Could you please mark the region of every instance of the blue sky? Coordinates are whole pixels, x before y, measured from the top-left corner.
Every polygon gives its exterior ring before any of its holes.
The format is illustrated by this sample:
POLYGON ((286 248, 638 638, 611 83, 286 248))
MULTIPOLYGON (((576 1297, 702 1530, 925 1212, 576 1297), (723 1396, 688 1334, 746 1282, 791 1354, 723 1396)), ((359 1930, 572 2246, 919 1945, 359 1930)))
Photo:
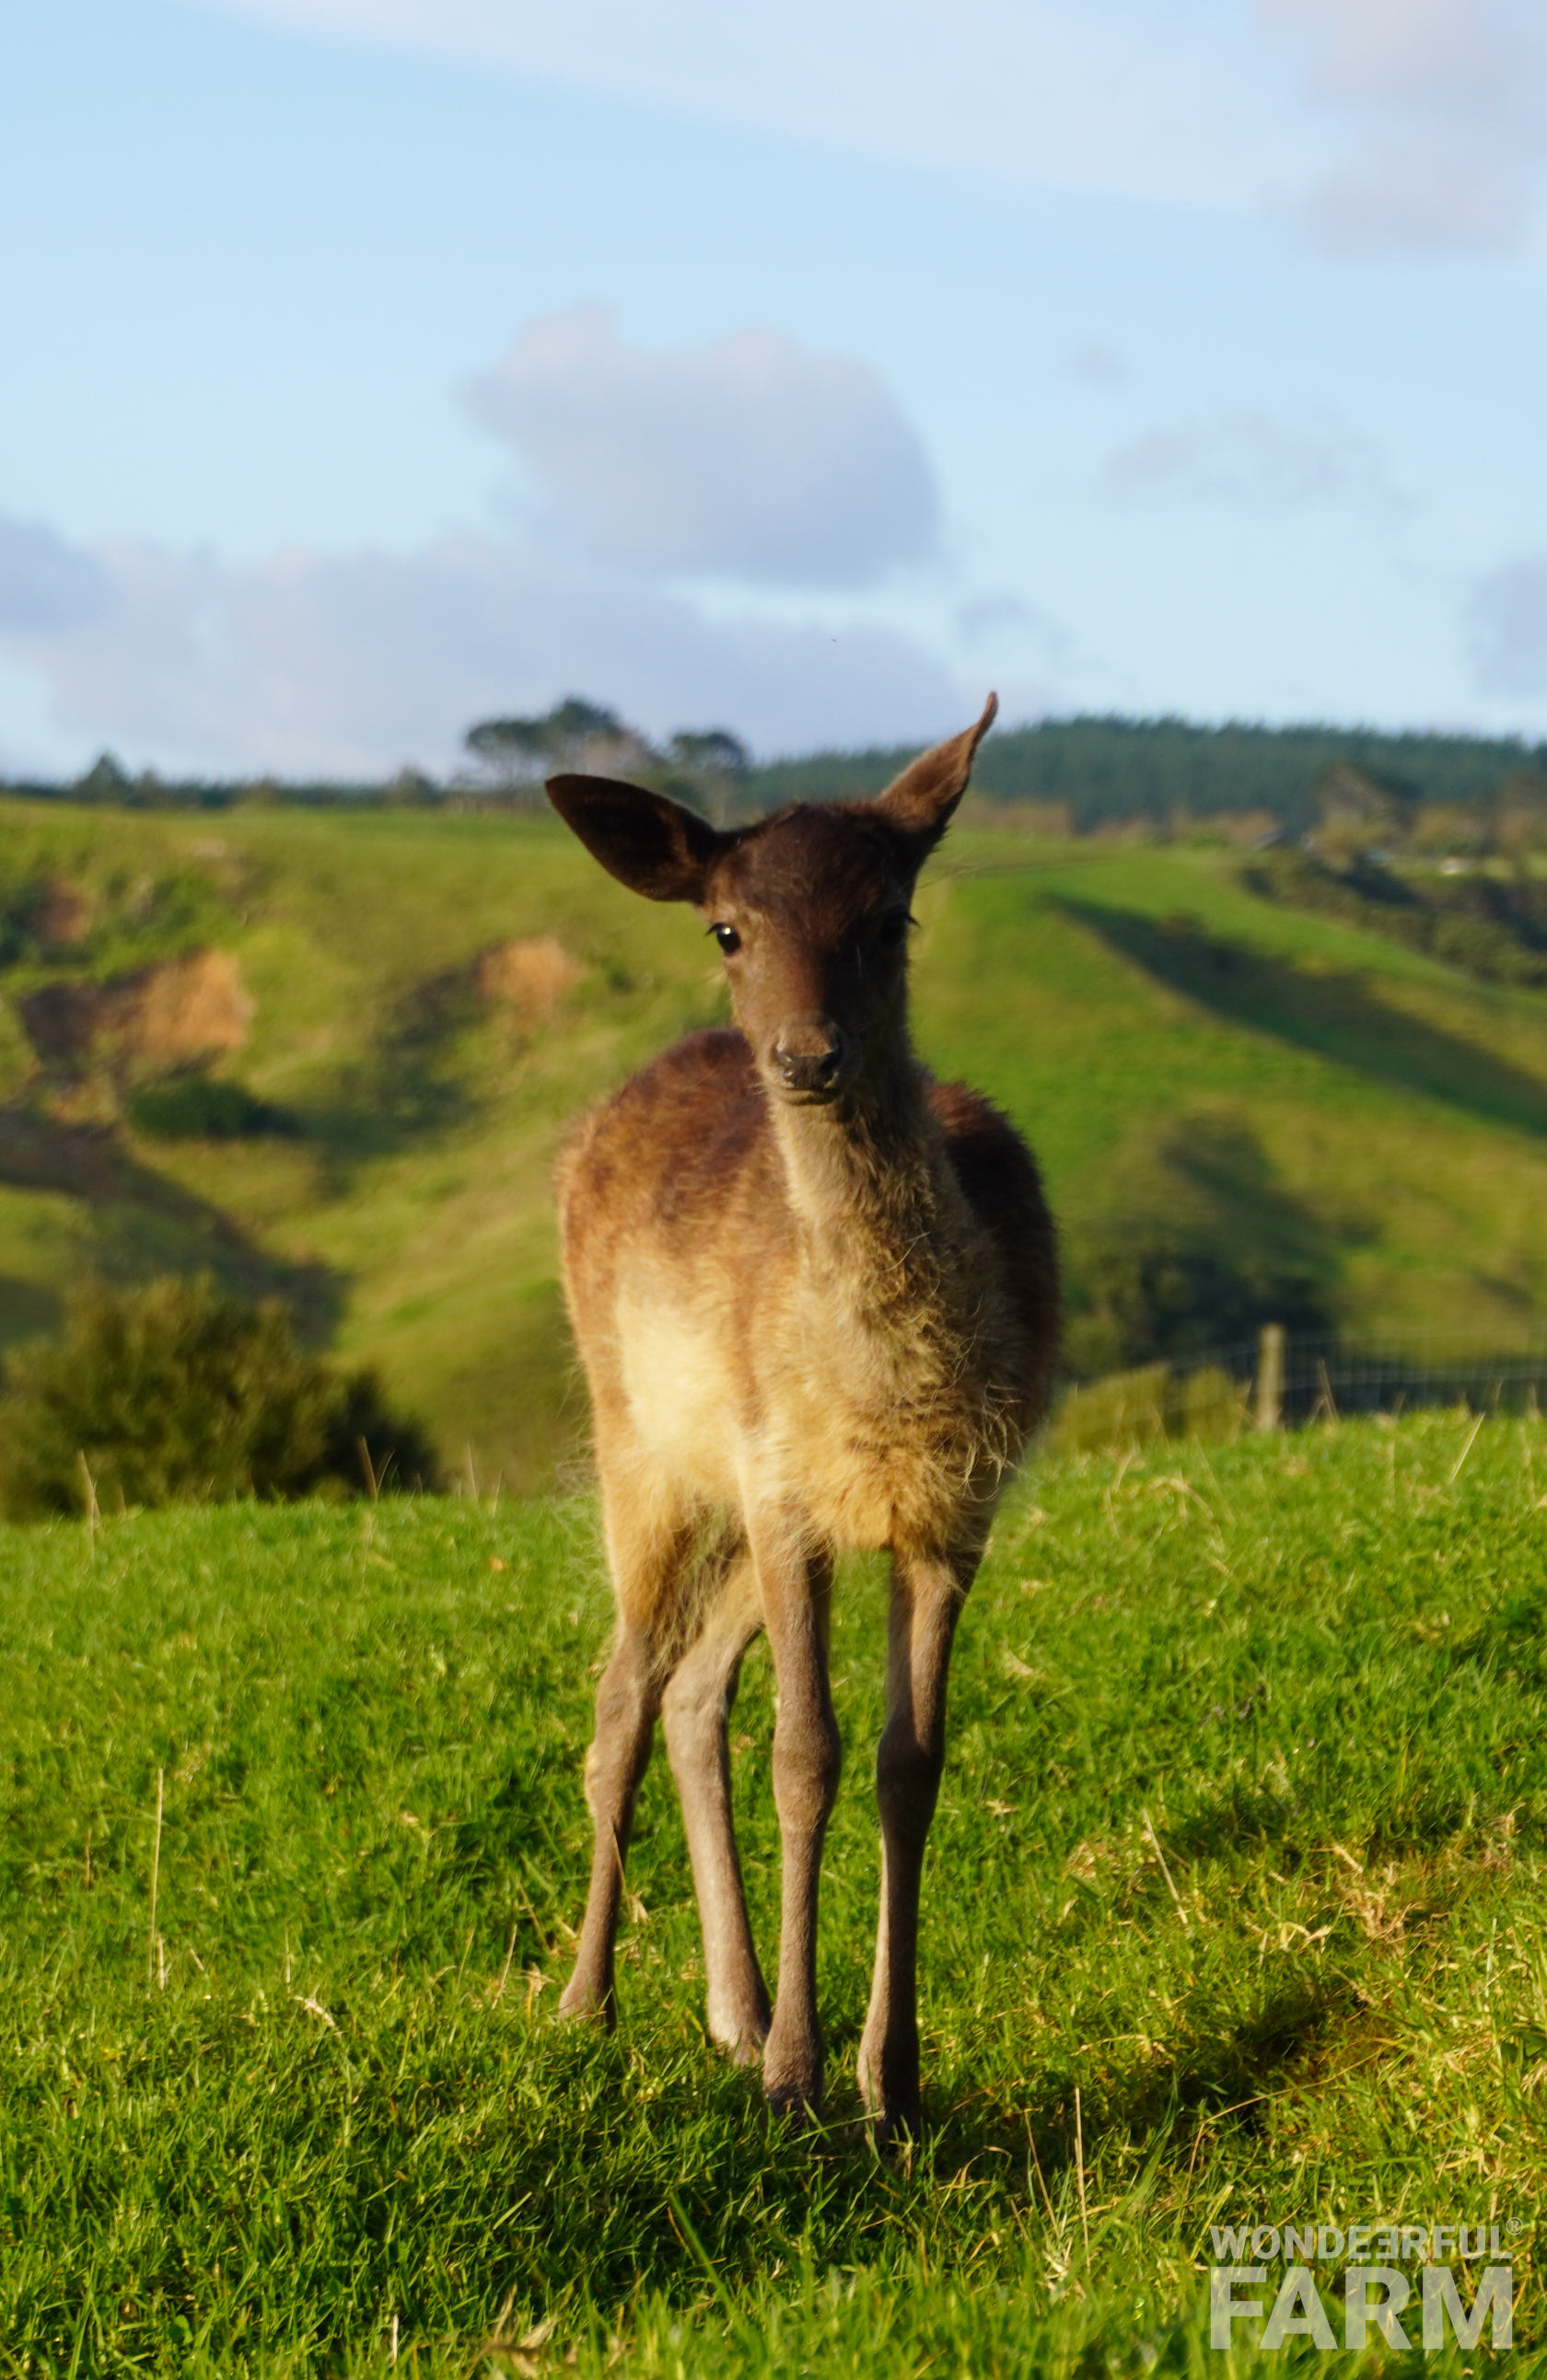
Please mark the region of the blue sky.
POLYGON ((725 723, 764 752, 947 732, 996 684, 1011 719, 1081 709, 1547 731, 1547 473, 1543 469, 1547 22, 1529 0, 30 0, 8 20, 0 136, 6 370, 0 376, 0 766, 72 769, 106 744, 134 766, 294 772, 451 766, 469 720, 579 692, 615 703, 648 731, 725 723))

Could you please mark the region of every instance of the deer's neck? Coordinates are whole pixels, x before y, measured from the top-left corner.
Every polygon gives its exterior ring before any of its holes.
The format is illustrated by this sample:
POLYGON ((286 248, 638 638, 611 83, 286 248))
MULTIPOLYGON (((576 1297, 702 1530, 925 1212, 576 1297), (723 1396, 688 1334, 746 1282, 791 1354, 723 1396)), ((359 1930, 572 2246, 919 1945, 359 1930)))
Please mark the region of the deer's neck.
POLYGON ((808 1281, 837 1315, 871 1327, 904 1328, 941 1294, 961 1241, 965 1209, 940 1128, 928 1103, 924 1074, 906 1044, 883 1077, 831 1107, 775 1105, 774 1121, 798 1228, 802 1267, 808 1281))

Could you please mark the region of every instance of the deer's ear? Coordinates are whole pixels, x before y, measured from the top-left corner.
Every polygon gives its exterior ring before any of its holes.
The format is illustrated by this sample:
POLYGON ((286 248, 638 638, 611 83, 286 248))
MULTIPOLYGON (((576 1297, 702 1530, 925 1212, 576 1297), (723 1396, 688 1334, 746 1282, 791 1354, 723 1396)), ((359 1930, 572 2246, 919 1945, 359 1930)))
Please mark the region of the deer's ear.
POLYGON ((997 713, 998 697, 991 692, 980 721, 971 728, 925 752, 898 775, 876 799, 874 807, 893 823, 921 842, 926 852, 939 839, 967 788, 977 749, 997 713))
POLYGON ((626 887, 652 900, 698 903, 705 896, 710 868, 735 838, 721 834, 693 812, 661 795, 621 782, 587 774, 563 774, 547 781, 546 791, 554 808, 599 863, 626 887))

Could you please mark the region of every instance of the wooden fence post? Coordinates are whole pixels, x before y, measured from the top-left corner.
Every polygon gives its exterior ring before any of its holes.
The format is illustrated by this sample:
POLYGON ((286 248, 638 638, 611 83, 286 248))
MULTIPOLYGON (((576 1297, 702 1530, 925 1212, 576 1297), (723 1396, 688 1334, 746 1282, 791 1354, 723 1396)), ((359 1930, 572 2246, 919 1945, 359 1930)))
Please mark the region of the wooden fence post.
POLYGON ((1285 1376, 1285 1332, 1282 1325, 1269 1323, 1261 1330, 1256 1404, 1256 1427, 1260 1431, 1275 1430, 1282 1427, 1285 1376))

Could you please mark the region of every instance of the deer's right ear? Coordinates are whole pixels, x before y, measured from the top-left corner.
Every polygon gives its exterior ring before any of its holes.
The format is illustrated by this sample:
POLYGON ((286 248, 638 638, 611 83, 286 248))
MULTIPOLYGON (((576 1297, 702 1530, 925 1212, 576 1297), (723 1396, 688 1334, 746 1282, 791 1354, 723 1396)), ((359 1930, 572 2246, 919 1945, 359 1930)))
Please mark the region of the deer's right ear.
POLYGON ((706 895, 709 868, 735 838, 718 832, 694 812, 661 795, 621 782, 587 774, 563 774, 547 781, 546 791, 554 808, 599 863, 626 887, 652 900, 699 903, 706 895))

